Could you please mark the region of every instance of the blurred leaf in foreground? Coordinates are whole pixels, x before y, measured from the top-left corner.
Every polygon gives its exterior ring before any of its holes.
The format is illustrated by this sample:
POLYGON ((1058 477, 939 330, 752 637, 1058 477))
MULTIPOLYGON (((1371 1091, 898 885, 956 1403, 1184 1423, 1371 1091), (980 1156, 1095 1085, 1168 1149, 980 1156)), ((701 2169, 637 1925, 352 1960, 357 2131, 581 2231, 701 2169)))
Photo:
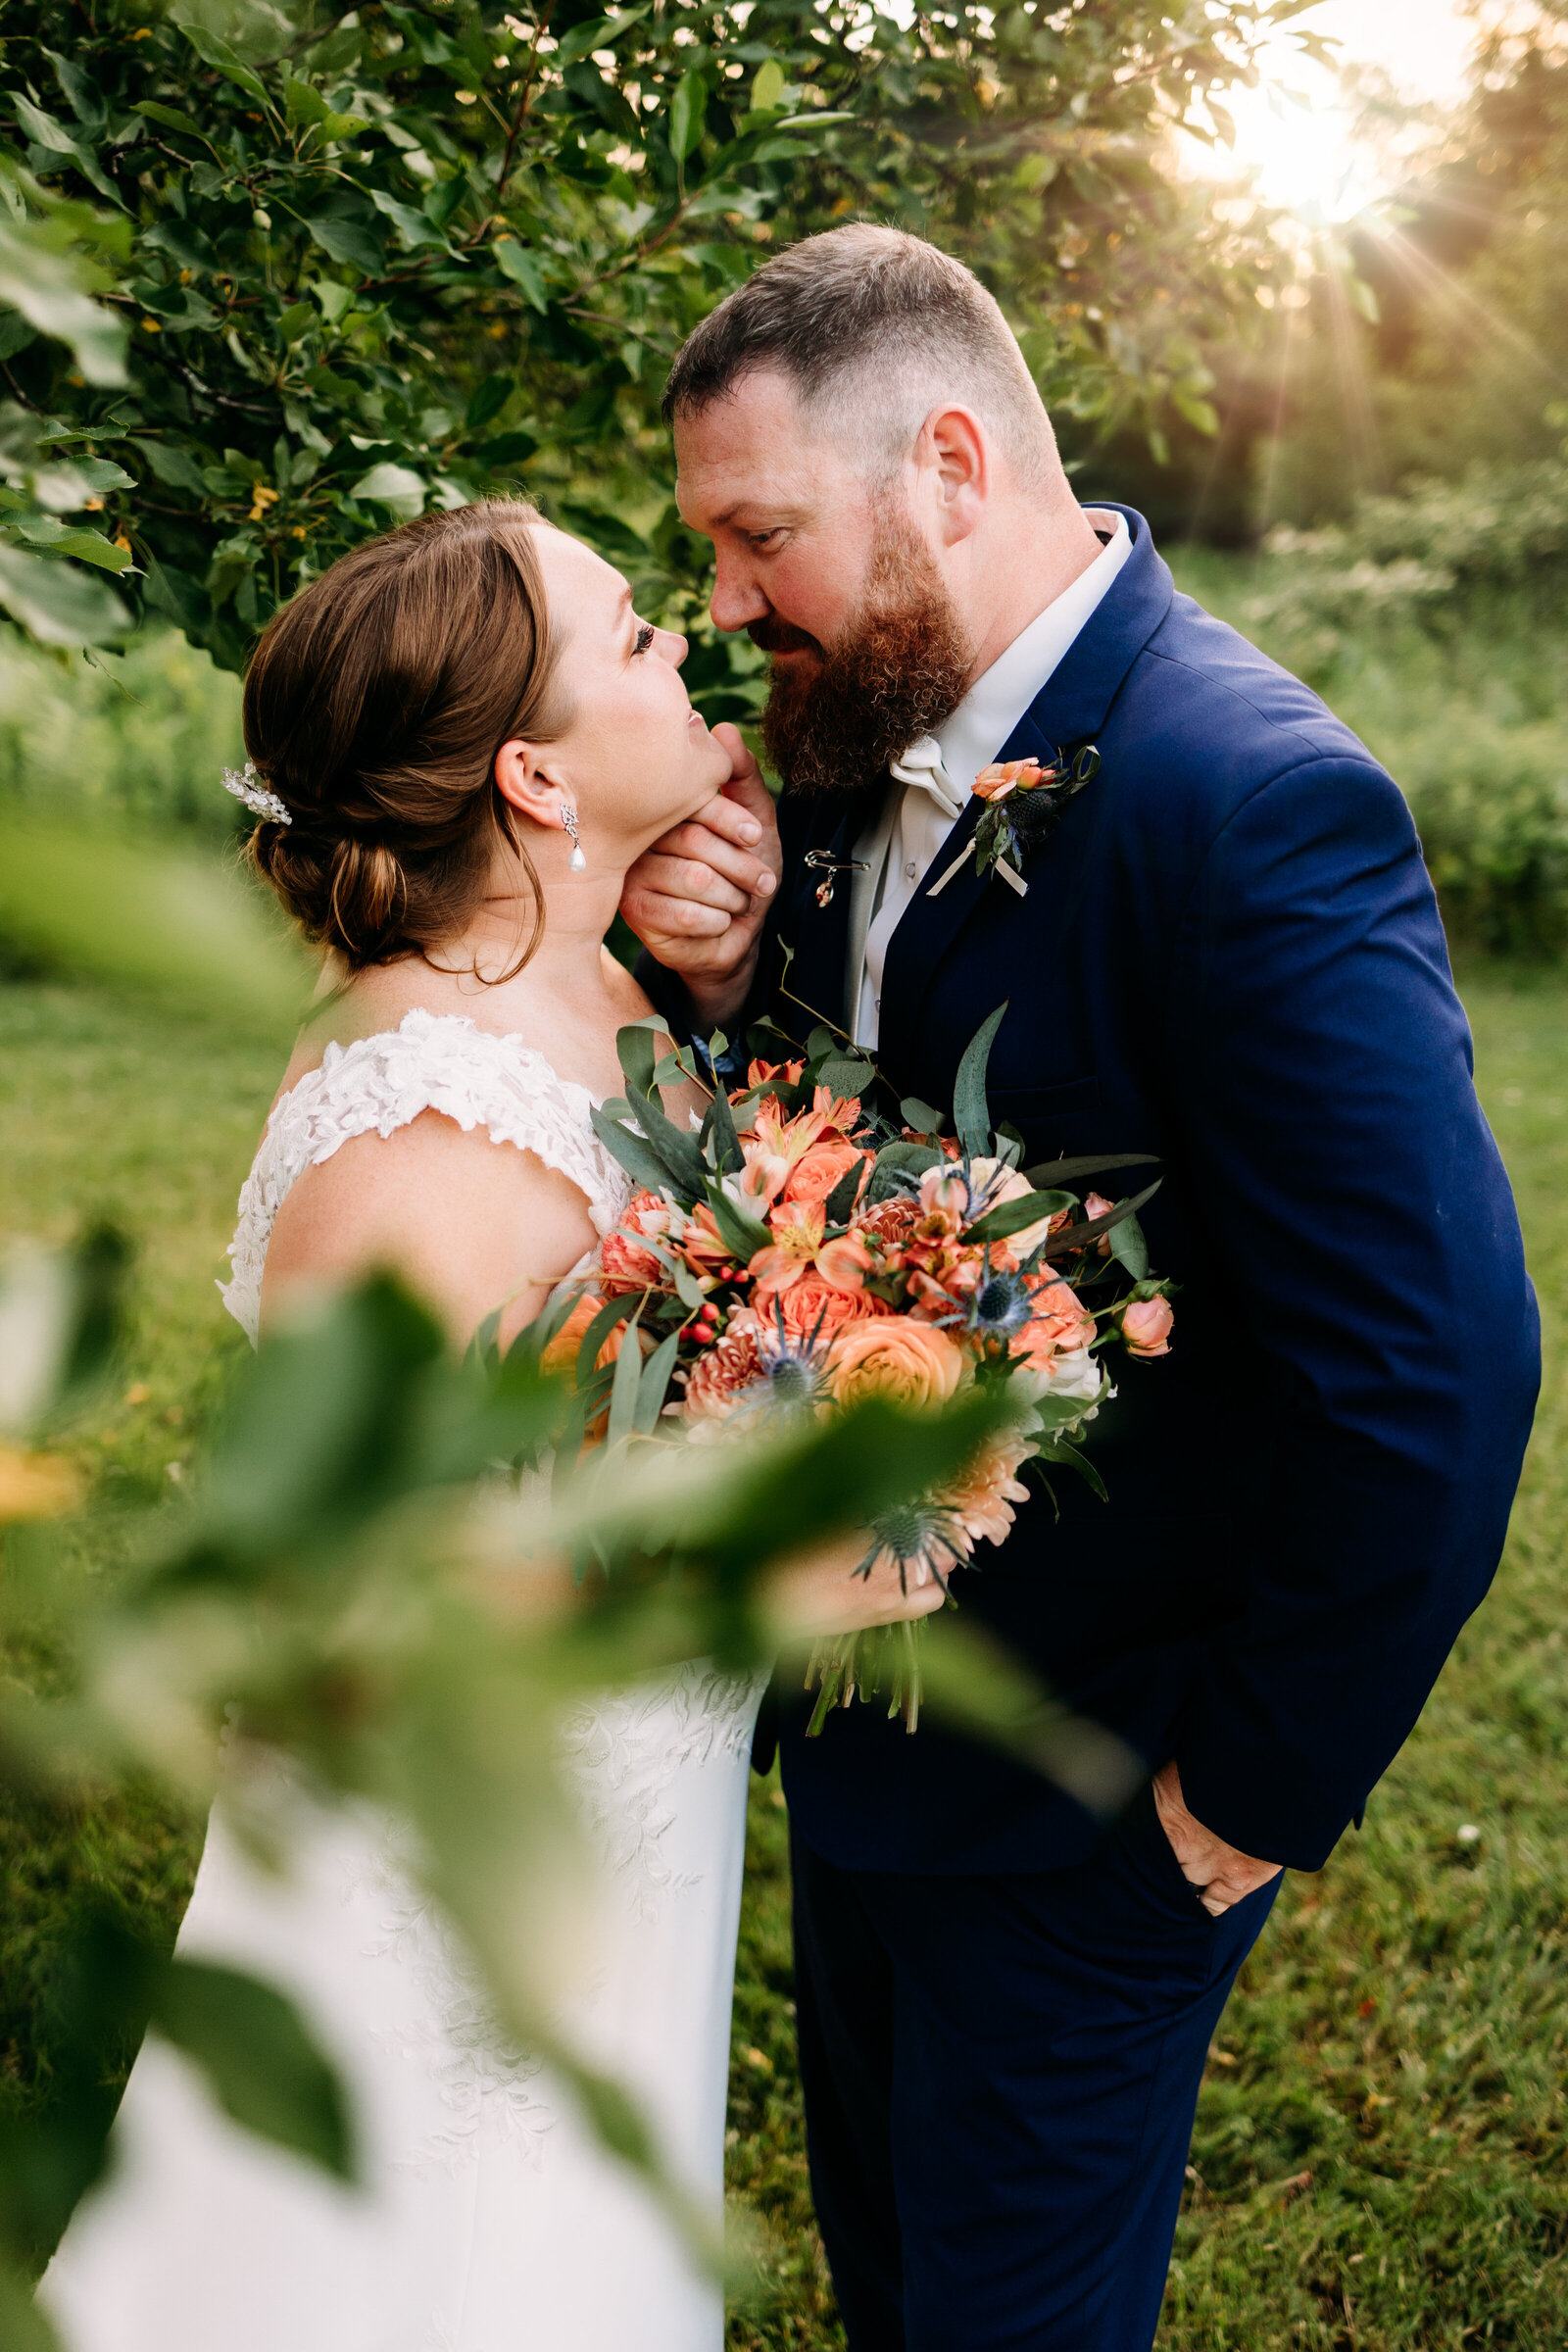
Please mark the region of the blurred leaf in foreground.
POLYGON ((116 835, 24 821, 6 823, 0 842, 0 936, 74 969, 177 997, 251 1029, 291 1037, 309 1000, 316 973, 255 893, 235 873, 162 846, 151 849, 116 835))

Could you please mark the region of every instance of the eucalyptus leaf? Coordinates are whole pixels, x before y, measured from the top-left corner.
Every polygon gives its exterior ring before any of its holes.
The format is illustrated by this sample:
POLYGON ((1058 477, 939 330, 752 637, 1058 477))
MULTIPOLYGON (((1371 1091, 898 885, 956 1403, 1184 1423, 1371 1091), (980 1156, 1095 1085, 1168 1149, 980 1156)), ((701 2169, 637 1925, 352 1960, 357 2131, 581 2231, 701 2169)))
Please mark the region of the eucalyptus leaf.
POLYGON ((740 1264, 745 1266, 757 1252, 770 1246, 772 1237, 767 1228, 739 1208, 717 1182, 709 1182, 706 1187, 706 1195, 721 1237, 740 1264))
POLYGON ((648 1358, 641 1374, 633 1425, 636 1434, 650 1436, 657 1427, 676 1362, 680 1335, 677 1331, 669 1333, 648 1358))
POLYGON ((639 1336, 642 1301, 639 1300, 623 1337, 612 1377, 610 1409, 606 1443, 612 1447, 622 1443, 634 1433, 644 1362, 639 1336))
POLYGON ((834 1096, 859 1100, 869 1090, 876 1078, 875 1064, 858 1056, 838 1056, 827 1059, 816 1072, 816 1083, 824 1087, 834 1096))
POLYGON ((654 1148, 643 1136, 633 1131, 600 1105, 590 1105, 590 1119, 597 1137, 639 1188, 658 1193, 663 1192, 670 1185, 670 1173, 654 1148))
POLYGON ((985 1021, 963 1054, 955 1081, 954 1105, 955 1127, 961 1148, 968 1156, 986 1155, 991 1150, 992 1132, 986 1088, 986 1076, 991 1048, 1008 1008, 1005 1000, 985 1021))
POLYGON ((1163 1180, 1157 1180, 1141 1193, 1115 1203, 1109 1211, 1092 1218, 1080 1220, 1052 1235, 1040 1253, 1047 1261, 1064 1257, 1109 1234, 1123 1221, 1132 1216, 1157 1193, 1163 1180))

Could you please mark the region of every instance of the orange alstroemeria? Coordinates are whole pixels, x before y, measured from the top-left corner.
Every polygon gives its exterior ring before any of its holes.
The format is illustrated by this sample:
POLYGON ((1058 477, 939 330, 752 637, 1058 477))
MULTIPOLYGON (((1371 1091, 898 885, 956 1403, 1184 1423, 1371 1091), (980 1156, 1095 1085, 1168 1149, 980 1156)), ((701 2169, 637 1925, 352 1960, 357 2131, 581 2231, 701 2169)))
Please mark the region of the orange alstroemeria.
POLYGON ((779 1064, 774 1064, 761 1059, 755 1059, 749 1064, 747 1089, 739 1091, 731 1096, 732 1102, 744 1099, 746 1094, 768 1082, 779 1082, 792 1086, 799 1083, 804 1073, 805 1060, 794 1060, 779 1064))
POLYGON ((740 1177, 740 1188, 747 1198, 765 1204, 783 1200, 824 1200, 861 1154, 847 1140, 839 1120, 857 1108, 853 1102, 839 1101, 820 1088, 816 1090, 816 1104, 812 1110, 786 1116, 773 1097, 759 1101, 753 1126, 739 1136, 745 1166, 740 1177))
POLYGON ((806 1203, 780 1202, 769 1219, 773 1242, 751 1257, 748 1270, 756 1286, 753 1302, 765 1318, 773 1297, 789 1290, 812 1268, 829 1287, 849 1292, 859 1288, 873 1263, 871 1253, 853 1232, 829 1243, 825 1241, 825 1212, 820 1202, 806 1203))

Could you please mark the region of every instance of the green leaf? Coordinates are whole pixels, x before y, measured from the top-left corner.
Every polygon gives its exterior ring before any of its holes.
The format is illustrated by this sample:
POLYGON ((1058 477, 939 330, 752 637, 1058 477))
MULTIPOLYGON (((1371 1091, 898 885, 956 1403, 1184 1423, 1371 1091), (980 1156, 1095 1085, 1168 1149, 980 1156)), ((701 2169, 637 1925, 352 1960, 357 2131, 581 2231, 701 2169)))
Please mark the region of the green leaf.
POLYGON ((270 103, 266 86, 258 74, 246 65, 228 43, 197 22, 190 21, 188 7, 172 11, 172 18, 200 57, 270 112, 270 103))
POLYGON ((760 1250, 770 1246, 772 1237, 767 1228, 739 1208, 719 1183, 710 1180, 704 1189, 721 1237, 732 1253, 743 1266, 760 1250))
POLYGON ((157 102, 143 100, 135 103, 131 111, 161 125, 208 143, 200 125, 189 116, 178 110, 157 102))
POLYGON ((480 380, 468 402, 465 416, 465 427, 467 432, 474 433, 486 426, 506 404, 514 388, 514 382, 505 372, 489 374, 480 380))
POLYGON ((757 112, 771 112, 779 106, 786 84, 786 76, 783 69, 775 59, 769 59, 760 68, 753 80, 751 95, 752 109, 757 112))
POLYGON ((551 62, 560 70, 584 58, 597 49, 610 47, 613 29, 606 17, 595 17, 572 26, 563 36, 551 62))
POLYGON ((495 240, 491 248, 494 260, 504 275, 520 288, 533 308, 542 313, 549 312, 549 296, 542 263, 539 257, 512 235, 495 240))
POLYGON ((492 471, 505 467, 517 467, 534 454, 539 445, 535 435, 518 430, 500 435, 482 445, 472 454, 492 471))
POLYGON ((595 1133, 616 1160, 632 1177, 635 1185, 658 1194, 670 1188, 670 1176, 652 1145, 607 1112, 601 1105, 590 1106, 590 1117, 595 1133))
POLYGON ((679 162, 688 158, 700 142, 704 132, 709 91, 708 81, 703 73, 694 69, 684 74, 670 101, 668 133, 671 152, 679 162))
POLYGON ((12 93, 11 103, 20 124, 28 138, 37 146, 69 158, 99 192, 118 206, 122 201, 118 192, 102 171, 90 147, 19 93, 12 93))
POLYGON ((875 1081, 875 1065, 865 1058, 837 1055, 824 1061, 815 1074, 815 1083, 826 1088, 835 1096, 861 1099, 875 1081))
POLYGON ((1149 1275, 1150 1263, 1147 1240, 1136 1213, 1130 1213, 1120 1220, 1111 1232, 1111 1255, 1124 1266, 1135 1282, 1145 1281, 1149 1275))
POLYGON ((939 1135, 942 1130, 942 1117, 939 1111, 919 1098, 910 1097, 904 1100, 900 1107, 902 1123, 923 1135, 939 1135))
POLYGON ((132 555, 88 526, 65 525, 48 516, 24 519, 17 526, 24 539, 53 556, 74 558, 111 572, 119 573, 133 566, 132 555))
POLYGON ((56 2330, 35 2299, 31 2282, 11 2270, 8 2263, 0 2258, 0 2340, 10 2352, 68 2352, 56 2330))
POLYGON ((373 466, 353 485, 350 494, 357 500, 370 500, 383 506, 401 521, 414 519, 423 512, 427 486, 422 476, 409 468, 389 462, 383 462, 373 466))
POLYGON ((1070 1196, 1054 1193, 1036 1193, 1000 1202, 964 1230, 964 1243, 977 1245, 1006 1239, 1032 1224, 1056 1213, 1061 1208, 1076 1205, 1070 1196))
POLYGON ((127 381, 125 363, 126 328, 121 318, 91 298, 82 283, 82 267, 67 255, 45 246, 34 223, 0 223, 0 304, 14 308, 38 331, 70 346, 78 368, 88 383, 100 387, 122 386, 127 381))
POLYGON ((442 232, 435 228, 422 213, 399 201, 382 189, 370 189, 371 203, 393 223, 404 251, 430 246, 444 248, 447 241, 442 232))
POLYGON ((668 1176, 686 1199, 700 1198, 709 1173, 696 1136, 677 1127, 668 1117, 655 1095, 638 1096, 632 1106, 635 1119, 668 1172, 668 1176))
POLYGON ((611 1400, 606 1442, 612 1447, 625 1441, 634 1431, 644 1362, 638 1332, 643 1301, 639 1300, 614 1364, 611 1388, 611 1400))
MULTIPOLYGON (((72 825, 40 826, 8 817, 4 857, 0 858, 0 926, 7 936, 74 970, 173 995, 271 1037, 293 1034, 313 984, 311 967, 279 928, 256 893, 214 860, 189 858, 165 844, 153 849, 72 825)), ((61 564, 0 549, 0 582, 6 564, 22 565, 56 582, 75 581, 117 604, 107 587, 61 564)), ((47 642, 81 642, 57 634, 47 642)))
POLYGON ((678 1351, 679 1334, 678 1330, 669 1334, 648 1359, 640 1378, 633 1427, 638 1435, 649 1436, 656 1429, 665 1398, 678 1351))
POLYGON ((992 1131, 986 1089, 986 1076, 991 1049, 1009 1005, 1006 1000, 987 1018, 963 1054, 955 1083, 954 1107, 956 1131, 963 1152, 971 1156, 990 1153, 992 1131))
POLYGON ((744 1166, 744 1155, 735 1127, 732 1108, 721 1082, 716 1088, 705 1121, 705 1131, 711 1138, 717 1171, 720 1175, 735 1172, 744 1166))
POLYGON ((874 1203, 902 1194, 907 1189, 899 1179, 905 1176, 918 1178, 930 1168, 941 1164, 943 1154, 935 1147, 900 1141, 886 1147, 878 1153, 867 1189, 867 1202, 874 1203))
POLYGON ((1084 1177, 1107 1172, 1125 1166, 1158 1164, 1158 1155, 1140 1152, 1107 1154, 1084 1154, 1040 1164, 1025 1171, 1028 1181, 1038 1188, 1070 1184, 1084 1177))
POLYGON ((1076 1250, 1097 1242, 1147 1203, 1160 1188, 1162 1180, 1158 1180, 1137 1195, 1115 1203, 1110 1210, 1094 1218, 1080 1220, 1052 1235, 1042 1253, 1047 1261, 1070 1254, 1076 1250))
POLYGON ((1172 388, 1170 396, 1173 405, 1181 416, 1197 430, 1209 438, 1217 436, 1220 430, 1220 417, 1212 403, 1177 385, 1172 388))
POLYGON ((332 218, 311 218, 304 223, 313 241, 333 260, 369 277, 379 276, 384 268, 384 254, 368 228, 354 221, 332 218))
POLYGON ((110 644, 130 630, 133 615, 108 586, 61 563, 12 547, 0 546, 0 605, 41 644, 70 647, 110 644))
POLYGON ((295 2007, 276 1988, 235 1969, 176 1956, 162 1979, 154 1998, 153 2021, 160 2033, 201 2066, 220 2105, 232 2119, 259 2135, 305 2156, 340 2179, 352 2181, 357 2176, 353 2127, 335 2072, 310 2034, 295 2007))

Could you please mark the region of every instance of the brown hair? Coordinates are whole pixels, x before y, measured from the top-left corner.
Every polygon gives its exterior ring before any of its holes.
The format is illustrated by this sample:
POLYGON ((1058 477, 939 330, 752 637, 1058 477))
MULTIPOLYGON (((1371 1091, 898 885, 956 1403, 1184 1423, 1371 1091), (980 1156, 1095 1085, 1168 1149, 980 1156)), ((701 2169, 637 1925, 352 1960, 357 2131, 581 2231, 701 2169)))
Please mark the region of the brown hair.
POLYGON ((265 783, 290 810, 290 824, 264 818, 250 839, 249 858, 315 942, 337 950, 353 969, 425 952, 465 930, 481 901, 498 838, 521 859, 535 903, 533 928, 516 970, 536 949, 544 920, 536 871, 492 773, 496 753, 508 739, 550 740, 564 721, 554 691, 558 659, 532 536, 543 520, 524 501, 494 500, 425 515, 349 552, 282 608, 262 636, 248 668, 243 703, 245 745, 265 783))
POLYGON ((887 469, 902 464, 932 405, 962 398, 996 430, 1023 479, 1038 485, 1054 469, 1054 444, 1050 421, 1019 346, 995 299, 966 267, 925 240, 886 225, 856 221, 806 239, 771 259, 702 320, 676 354, 662 401, 664 419, 699 414, 754 370, 773 368, 789 378, 800 401, 861 452, 869 467, 887 469))

